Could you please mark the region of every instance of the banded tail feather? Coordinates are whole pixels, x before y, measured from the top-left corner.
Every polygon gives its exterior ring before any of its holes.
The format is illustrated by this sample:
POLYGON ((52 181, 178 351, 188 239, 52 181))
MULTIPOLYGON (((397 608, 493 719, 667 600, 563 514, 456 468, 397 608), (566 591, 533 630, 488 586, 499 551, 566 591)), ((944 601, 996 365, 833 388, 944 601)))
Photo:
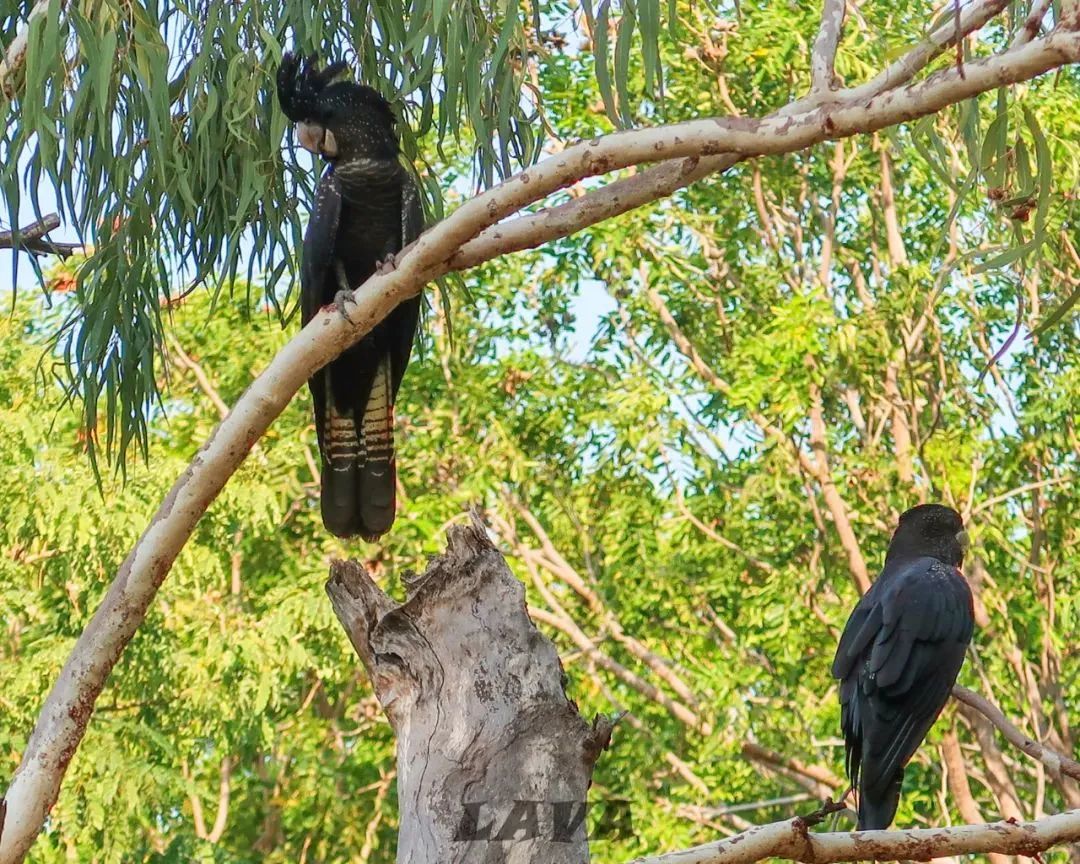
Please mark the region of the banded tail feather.
POLYGON ((321 510, 325 527, 337 536, 346 537, 357 535, 371 542, 388 530, 393 523, 396 509, 396 478, 393 431, 393 394, 390 357, 383 357, 379 363, 359 422, 354 411, 339 411, 328 380, 323 436, 324 446, 322 477, 321 510))
POLYGON ((357 426, 353 412, 340 413, 330 392, 329 379, 327 374, 327 396, 322 439, 324 448, 321 476, 321 510, 324 526, 333 534, 343 537, 351 536, 360 530, 357 494, 359 467, 363 460, 363 444, 357 433, 357 426))
POLYGON ((361 533, 365 540, 372 540, 389 530, 394 520, 396 511, 396 470, 394 446, 392 370, 389 356, 383 356, 380 360, 365 407, 361 423, 364 451, 359 478, 358 496, 360 509, 361 533))

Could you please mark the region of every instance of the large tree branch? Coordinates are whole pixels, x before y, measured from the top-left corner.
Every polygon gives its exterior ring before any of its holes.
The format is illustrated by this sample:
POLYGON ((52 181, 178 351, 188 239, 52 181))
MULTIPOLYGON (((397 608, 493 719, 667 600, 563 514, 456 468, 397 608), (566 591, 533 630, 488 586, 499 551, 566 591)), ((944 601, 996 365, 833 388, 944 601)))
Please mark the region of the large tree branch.
MULTIPOLYGON (((784 116, 761 119, 710 118, 667 126, 612 134, 572 146, 467 202, 408 249, 395 272, 377 274, 356 290, 351 322, 333 310, 320 313, 279 352, 218 427, 171 490, 122 566, 98 610, 76 643, 42 709, 6 796, 7 811, 0 842, 0 864, 22 861, 56 799, 65 770, 84 733, 98 695, 195 525, 252 447, 312 374, 365 334, 403 300, 416 294, 434 278, 464 266, 455 259, 463 246, 502 219, 582 179, 645 162, 679 158, 698 168, 703 158, 787 154, 825 141, 870 132, 936 112, 948 105, 992 89, 1023 81, 1080 59, 1080 33, 1059 28, 1049 35, 998 55, 965 64, 963 77, 951 67, 901 90, 893 90, 863 102, 843 101, 843 90, 835 95, 839 101, 784 116)), ((595 209, 584 208, 560 227, 561 237, 608 217, 620 202, 608 201, 595 209)), ((528 245, 540 245, 553 237, 538 229, 528 245)), ((491 258, 510 249, 494 244, 488 248, 491 258)))
MULTIPOLYGON (((465 244, 446 263, 450 270, 466 269, 501 254, 542 245, 665 196, 716 171, 721 171, 750 156, 792 152, 822 141, 870 132, 926 115, 987 90, 1025 80, 1080 59, 1080 36, 1064 29, 1012 51, 966 64, 964 79, 952 67, 904 89, 894 89, 919 71, 957 32, 951 23, 936 33, 898 64, 904 68, 848 90, 835 91, 826 105, 807 98, 763 119, 721 118, 619 133, 576 145, 509 180, 469 204, 524 181, 536 194, 513 209, 518 209, 578 180, 663 157, 669 161, 559 206, 490 227, 465 244), (634 156, 628 160, 622 158, 629 150, 613 154, 609 139, 634 137, 634 156), (799 146, 772 150, 772 141, 789 140, 791 135, 806 142, 799 146), (751 140, 760 134, 769 139, 771 147, 754 146, 751 140)), ((962 33, 977 29, 1007 4, 999 0, 969 8, 970 17, 962 16, 962 33)), ((514 210, 497 213, 492 225, 514 210)))
POLYGON ((636 859, 630 864, 750 864, 772 857, 815 864, 849 861, 927 860, 942 856, 997 852, 1033 856, 1052 847, 1080 839, 1080 810, 1073 810, 1032 822, 1002 821, 987 824, 897 831, 869 831, 846 833, 809 833, 806 820, 800 817, 757 827, 723 840, 676 852, 636 859))
POLYGON ((1046 16, 1052 4, 1052 0, 1035 0, 1024 24, 1015 35, 1011 47, 1016 47, 1029 41, 1037 35, 1046 16))
POLYGON ((870 81, 847 91, 852 99, 865 99, 906 84, 942 51, 979 29, 1003 11, 1009 4, 1010 0, 986 0, 963 7, 958 25, 955 20, 947 21, 920 43, 870 81))

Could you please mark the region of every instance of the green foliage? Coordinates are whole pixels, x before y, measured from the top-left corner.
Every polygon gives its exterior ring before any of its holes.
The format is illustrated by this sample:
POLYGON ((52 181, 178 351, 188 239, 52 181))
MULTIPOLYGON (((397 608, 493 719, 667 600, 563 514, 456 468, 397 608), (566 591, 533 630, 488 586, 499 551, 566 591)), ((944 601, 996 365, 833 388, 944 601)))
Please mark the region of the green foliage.
MULTIPOLYGON (((815 459, 809 415, 820 404, 830 475, 873 574, 899 511, 926 497, 970 506, 980 623, 961 681, 989 696, 1030 733, 1065 736, 1080 723, 1076 641, 1080 591, 1077 403, 1080 398, 1076 316, 1068 312, 1076 237, 1080 81, 1069 69, 1057 78, 990 95, 886 134, 747 165, 578 236, 478 268, 465 281, 469 301, 434 308, 397 405, 401 514, 383 544, 344 547, 323 532, 317 512, 316 445, 304 393, 274 426, 198 527, 105 692, 32 861, 392 861, 396 826, 392 737, 322 592, 329 555, 360 555, 389 591, 444 545, 445 529, 475 503, 484 507, 534 608, 565 612, 595 644, 596 656, 548 625, 582 713, 632 710, 598 767, 593 799, 630 798, 636 836, 597 843, 594 860, 618 862, 810 809, 806 777, 744 756, 747 741, 839 776, 843 772, 836 693, 828 672, 837 634, 856 598, 851 569, 819 482, 798 459, 815 459), (228 818, 221 837, 210 840, 224 765, 230 765, 228 818), (686 704, 700 722, 683 722, 633 681, 686 704), (638 639, 692 694, 687 699, 625 637, 638 639), (575 593, 545 541, 602 604, 575 593), (1020 320, 1022 334, 989 373, 981 374, 1020 320), (883 150, 896 207, 884 205, 883 150), (701 809, 749 804, 733 816, 701 809), (890 219, 904 246, 890 250, 890 219), (637 677, 612 674, 602 657, 637 677)), ((504 6, 282 8, 257 4, 157 10, 78 2, 36 25, 33 43, 69 46, 69 75, 41 54, 13 111, 41 97, 6 133, 5 146, 35 148, 38 181, 76 185, 64 213, 97 241, 93 256, 53 275, 52 308, 21 295, 0 327, 0 459, 9 479, 0 495, 0 758, 13 770, 48 686, 150 514, 220 417, 200 374, 229 406, 284 341, 274 274, 296 242, 307 175, 279 152, 285 125, 271 105, 267 76, 291 26, 305 47, 349 43, 369 78, 376 72, 418 132, 407 147, 429 160, 428 185, 453 206, 467 187, 536 154, 518 84, 536 74, 547 134, 565 142, 624 124, 775 107, 804 92, 817 11, 803 4, 631 4, 504 6), (145 443, 150 460, 97 487, 86 460, 87 436, 145 443), (177 267, 212 283, 177 302, 177 267), (90 395, 89 416, 62 399, 73 383, 90 395), (158 80, 164 45, 169 84, 158 80)), ((971 728, 949 708, 908 771, 898 825, 960 822, 937 746, 945 729, 958 730, 976 802, 987 820, 1002 811, 971 728)), ((864 3, 837 60, 846 81, 862 80, 924 34, 925 3, 864 3)), ((1008 767, 1024 816, 1064 809, 1062 791, 1013 752, 1008 767)), ((993 27, 977 55, 1008 37, 993 27)), ((4 188, 22 188, 9 160, 4 188)))
MULTIPOLYGON (((10 224, 18 224, 20 200, 27 198, 38 215, 50 197, 79 238, 95 248, 78 272, 77 305, 64 323, 65 385, 86 404, 87 425, 96 426, 99 406, 105 406, 105 450, 123 462, 132 444, 146 452, 146 417, 156 397, 154 368, 163 340, 160 301, 210 279, 221 289, 245 269, 248 284, 259 270, 271 271, 264 295, 282 315, 278 276, 292 274, 312 178, 281 150, 287 122, 275 103, 274 76, 283 50, 293 48, 347 58, 365 79, 387 95, 407 121, 402 124, 406 156, 416 158, 420 140, 434 151, 445 141, 468 139, 485 184, 532 160, 538 151, 535 122, 539 107, 520 98, 528 49, 538 36, 516 3, 449 3, 444 0, 337 4, 262 3, 76 2, 54 3, 28 27, 28 51, 16 99, 0 101, 4 132, 0 136, 0 187, 10 224)), ((10 32, 23 17, 18 5, 0 16, 0 27, 10 32)), ((425 178, 431 212, 441 213, 438 183, 425 178)))
MULTIPOLYGON (((442 216, 442 177, 456 166, 463 146, 473 165, 472 180, 486 186, 539 156, 545 132, 565 118, 560 93, 569 69, 594 81, 603 118, 587 117, 576 133, 584 137, 617 126, 728 111, 733 105, 685 74, 664 74, 690 56, 716 74, 736 67, 747 80, 750 113, 781 104, 805 90, 805 62, 817 23, 817 7, 793 4, 631 0, 518 2, 423 0, 320 5, 244 1, 237 4, 52 0, 28 27, 26 62, 14 81, 16 98, 0 100, 6 121, 0 137, 0 189, 9 222, 16 225, 24 198, 37 215, 56 206, 73 232, 94 248, 77 273, 76 303, 58 335, 66 363, 59 370, 70 394, 84 404, 86 425, 93 429, 104 416, 103 450, 123 469, 132 447, 144 456, 164 333, 160 302, 211 280, 217 293, 242 274, 252 286, 256 272, 268 274, 262 292, 280 317, 289 314, 293 298, 280 277, 295 277, 295 256, 312 176, 281 150, 287 127, 273 95, 274 71, 287 47, 343 57, 392 100, 401 116, 406 157, 425 164, 421 174, 431 216, 442 216)), ((983 266, 1003 267, 1037 254, 1052 234, 1046 222, 1051 150, 1033 115, 1004 92, 985 135, 973 110, 967 115, 970 146, 1006 214, 1036 212, 1030 237, 1011 237, 983 266)), ((877 4, 861 14, 859 26, 890 41, 848 40, 838 56, 839 73, 858 80, 924 34, 926 15, 923 3, 877 4)), ((0 31, 11 38, 26 13, 18 4, 0 16, 0 31)), ((1045 328, 1064 318, 1076 301, 1074 291, 1046 318, 1045 328)), ((923 125, 932 147, 941 145, 931 125, 923 125)))

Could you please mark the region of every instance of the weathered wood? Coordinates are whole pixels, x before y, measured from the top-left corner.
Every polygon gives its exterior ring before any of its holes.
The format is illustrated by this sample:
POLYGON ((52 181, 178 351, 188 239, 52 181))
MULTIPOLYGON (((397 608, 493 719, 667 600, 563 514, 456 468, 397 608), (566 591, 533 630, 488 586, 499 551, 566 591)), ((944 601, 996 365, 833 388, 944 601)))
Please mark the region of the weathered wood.
POLYGON ((327 590, 336 613, 366 669, 376 693, 396 733, 400 817, 398 863, 423 864, 434 862, 549 862, 553 864, 578 864, 589 860, 583 810, 594 764, 610 737, 612 722, 599 719, 588 725, 565 694, 563 672, 554 645, 539 632, 526 613, 523 589, 489 539, 483 526, 475 517, 471 526, 451 529, 447 553, 431 561, 424 574, 406 579, 407 601, 400 606, 380 590, 357 562, 333 562, 327 590))

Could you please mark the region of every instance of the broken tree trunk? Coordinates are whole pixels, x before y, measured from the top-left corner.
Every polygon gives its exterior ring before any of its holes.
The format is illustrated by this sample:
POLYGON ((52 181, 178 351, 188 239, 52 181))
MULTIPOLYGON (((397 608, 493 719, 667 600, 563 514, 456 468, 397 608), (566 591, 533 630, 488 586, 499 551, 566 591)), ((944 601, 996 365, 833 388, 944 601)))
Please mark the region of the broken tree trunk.
POLYGON ((584 808, 594 763, 610 738, 611 722, 599 719, 589 726, 563 691, 564 676, 554 645, 539 632, 526 613, 523 589, 475 517, 471 526, 450 529, 447 553, 431 561, 425 573, 405 579, 408 598, 401 606, 382 592, 357 562, 334 562, 327 588, 332 605, 368 673, 377 696, 397 736, 399 827, 398 863, 425 864, 432 862, 545 862, 571 864, 589 861, 584 808))

